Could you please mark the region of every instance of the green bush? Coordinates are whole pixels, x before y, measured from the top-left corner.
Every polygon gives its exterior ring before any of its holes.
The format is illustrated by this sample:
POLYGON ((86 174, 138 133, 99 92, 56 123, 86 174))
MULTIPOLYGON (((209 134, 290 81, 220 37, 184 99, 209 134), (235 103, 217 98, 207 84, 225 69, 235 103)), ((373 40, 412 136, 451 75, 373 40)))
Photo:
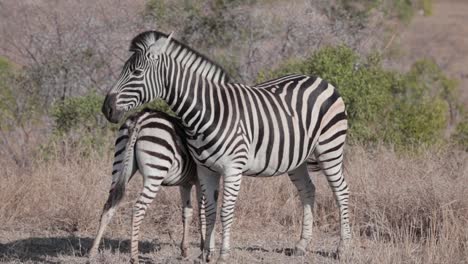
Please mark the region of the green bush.
POLYGON ((262 81, 290 73, 300 73, 308 75, 319 76, 337 87, 346 104, 349 121, 349 132, 351 141, 367 142, 384 142, 398 146, 408 146, 418 144, 433 144, 441 141, 448 122, 449 111, 456 102, 456 82, 446 77, 438 66, 433 61, 425 60, 416 62, 408 73, 402 74, 383 69, 379 54, 373 54, 363 59, 350 49, 343 46, 336 47, 326 47, 314 53, 304 60, 295 60, 289 61, 275 70, 260 73, 258 80, 262 81))
POLYGON ((105 123, 102 118, 101 109, 104 97, 93 92, 85 96, 68 98, 62 101, 56 102, 52 108, 52 116, 54 120, 55 127, 54 128, 58 134, 64 134, 76 129, 84 129, 88 131, 93 131, 99 128, 105 127, 105 123))
POLYGON ((459 122, 456 128, 453 138, 457 144, 461 146, 466 151, 468 151, 468 113, 465 113, 464 117, 461 122, 459 122))

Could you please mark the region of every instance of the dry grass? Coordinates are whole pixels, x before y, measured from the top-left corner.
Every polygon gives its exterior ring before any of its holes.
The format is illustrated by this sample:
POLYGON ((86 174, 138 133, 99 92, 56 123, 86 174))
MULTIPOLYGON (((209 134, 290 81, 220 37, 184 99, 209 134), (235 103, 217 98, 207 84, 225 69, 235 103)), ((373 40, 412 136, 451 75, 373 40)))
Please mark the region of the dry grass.
MULTIPOLYGON (((351 205, 354 236, 354 256, 341 262, 360 263, 468 263, 468 154, 449 149, 429 150, 417 156, 398 154, 385 148, 369 151, 357 146, 348 148, 346 164, 347 179, 352 189, 352 200, 351 205)), ((0 180, 0 261, 12 263, 62 262, 71 263, 86 263, 85 257, 93 238, 101 208, 105 200, 110 182, 112 154, 89 153, 85 159, 72 151, 50 161, 37 163, 28 168, 19 168, 5 157, 0 158, 3 174, 0 180)), ((338 241, 338 211, 323 175, 313 175, 317 190, 314 238, 306 257, 287 257, 285 248, 293 246, 299 236, 301 213, 300 203, 295 190, 287 177, 264 179, 244 178, 236 215, 232 243, 234 247, 232 261, 236 263, 311 263, 335 263, 339 261, 327 255, 334 250, 338 241)), ((155 200, 143 225, 144 234, 141 240, 142 256, 155 263, 191 263, 199 255, 196 218, 192 228, 192 241, 189 259, 180 259, 178 246, 181 236, 181 214, 177 188, 165 188, 155 200)), ((141 185, 141 180, 137 176, 128 191, 128 195, 105 235, 104 248, 99 260, 104 263, 116 263, 128 261, 131 206, 141 185)))

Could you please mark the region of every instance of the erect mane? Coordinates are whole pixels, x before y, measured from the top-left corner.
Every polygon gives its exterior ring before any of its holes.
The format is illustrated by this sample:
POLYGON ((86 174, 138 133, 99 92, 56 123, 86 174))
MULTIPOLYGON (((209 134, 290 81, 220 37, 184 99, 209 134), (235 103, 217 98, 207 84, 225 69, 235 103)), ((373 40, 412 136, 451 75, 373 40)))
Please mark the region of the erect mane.
MULTIPOLYGON (((186 64, 186 60, 182 60, 182 57, 186 58, 190 56, 196 59, 200 59, 206 63, 204 67, 198 73, 205 75, 217 76, 217 78, 213 78, 213 81, 222 82, 230 82, 231 79, 223 67, 206 56, 197 51, 185 44, 173 38, 168 48, 168 54, 182 64, 186 64)), ((154 43, 161 38, 167 38, 169 35, 158 31, 146 31, 136 36, 131 42, 130 46, 129 51, 134 52, 141 52, 145 53, 148 48, 154 43)))

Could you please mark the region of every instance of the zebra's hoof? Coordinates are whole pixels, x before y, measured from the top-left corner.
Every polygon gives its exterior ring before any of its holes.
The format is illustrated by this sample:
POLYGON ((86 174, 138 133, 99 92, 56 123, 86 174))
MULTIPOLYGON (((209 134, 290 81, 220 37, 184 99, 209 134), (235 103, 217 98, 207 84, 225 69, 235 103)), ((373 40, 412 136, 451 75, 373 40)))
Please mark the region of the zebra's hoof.
POLYGON ((293 256, 304 256, 306 253, 305 249, 299 247, 295 247, 293 252, 292 253, 293 256))
POLYGON ((88 254, 88 258, 91 259, 97 258, 96 257, 97 253, 98 253, 96 249, 91 249, 88 254))
POLYGON ((203 260, 202 261, 210 262, 212 258, 213 254, 212 252, 208 251, 202 251, 202 255, 199 257, 203 260))
POLYGON ((340 259, 347 259, 351 257, 352 256, 351 243, 350 239, 346 239, 348 240, 341 240, 337 249, 336 256, 340 259))
POLYGON ((181 248, 181 254, 183 258, 187 258, 188 254, 187 252, 187 248, 181 248))
POLYGON ((138 257, 136 258, 131 258, 130 260, 130 264, 135 264, 139 263, 139 258, 138 257))
POLYGON ((229 255, 230 257, 229 253, 221 253, 221 254, 218 259, 216 263, 219 264, 226 264, 228 259, 229 259, 229 255))

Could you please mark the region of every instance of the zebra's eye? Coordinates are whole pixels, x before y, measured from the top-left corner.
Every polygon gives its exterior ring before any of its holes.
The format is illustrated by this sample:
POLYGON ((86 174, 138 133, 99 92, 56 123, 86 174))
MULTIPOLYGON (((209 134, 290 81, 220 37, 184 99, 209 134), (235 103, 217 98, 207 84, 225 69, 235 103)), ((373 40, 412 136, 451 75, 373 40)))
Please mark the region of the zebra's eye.
POLYGON ((148 59, 154 60, 158 60, 159 59, 158 56, 157 56, 151 52, 148 52, 146 56, 147 56, 148 59))
POLYGON ((135 69, 133 72, 134 75, 138 75, 138 76, 143 74, 143 71, 139 69, 135 69))

